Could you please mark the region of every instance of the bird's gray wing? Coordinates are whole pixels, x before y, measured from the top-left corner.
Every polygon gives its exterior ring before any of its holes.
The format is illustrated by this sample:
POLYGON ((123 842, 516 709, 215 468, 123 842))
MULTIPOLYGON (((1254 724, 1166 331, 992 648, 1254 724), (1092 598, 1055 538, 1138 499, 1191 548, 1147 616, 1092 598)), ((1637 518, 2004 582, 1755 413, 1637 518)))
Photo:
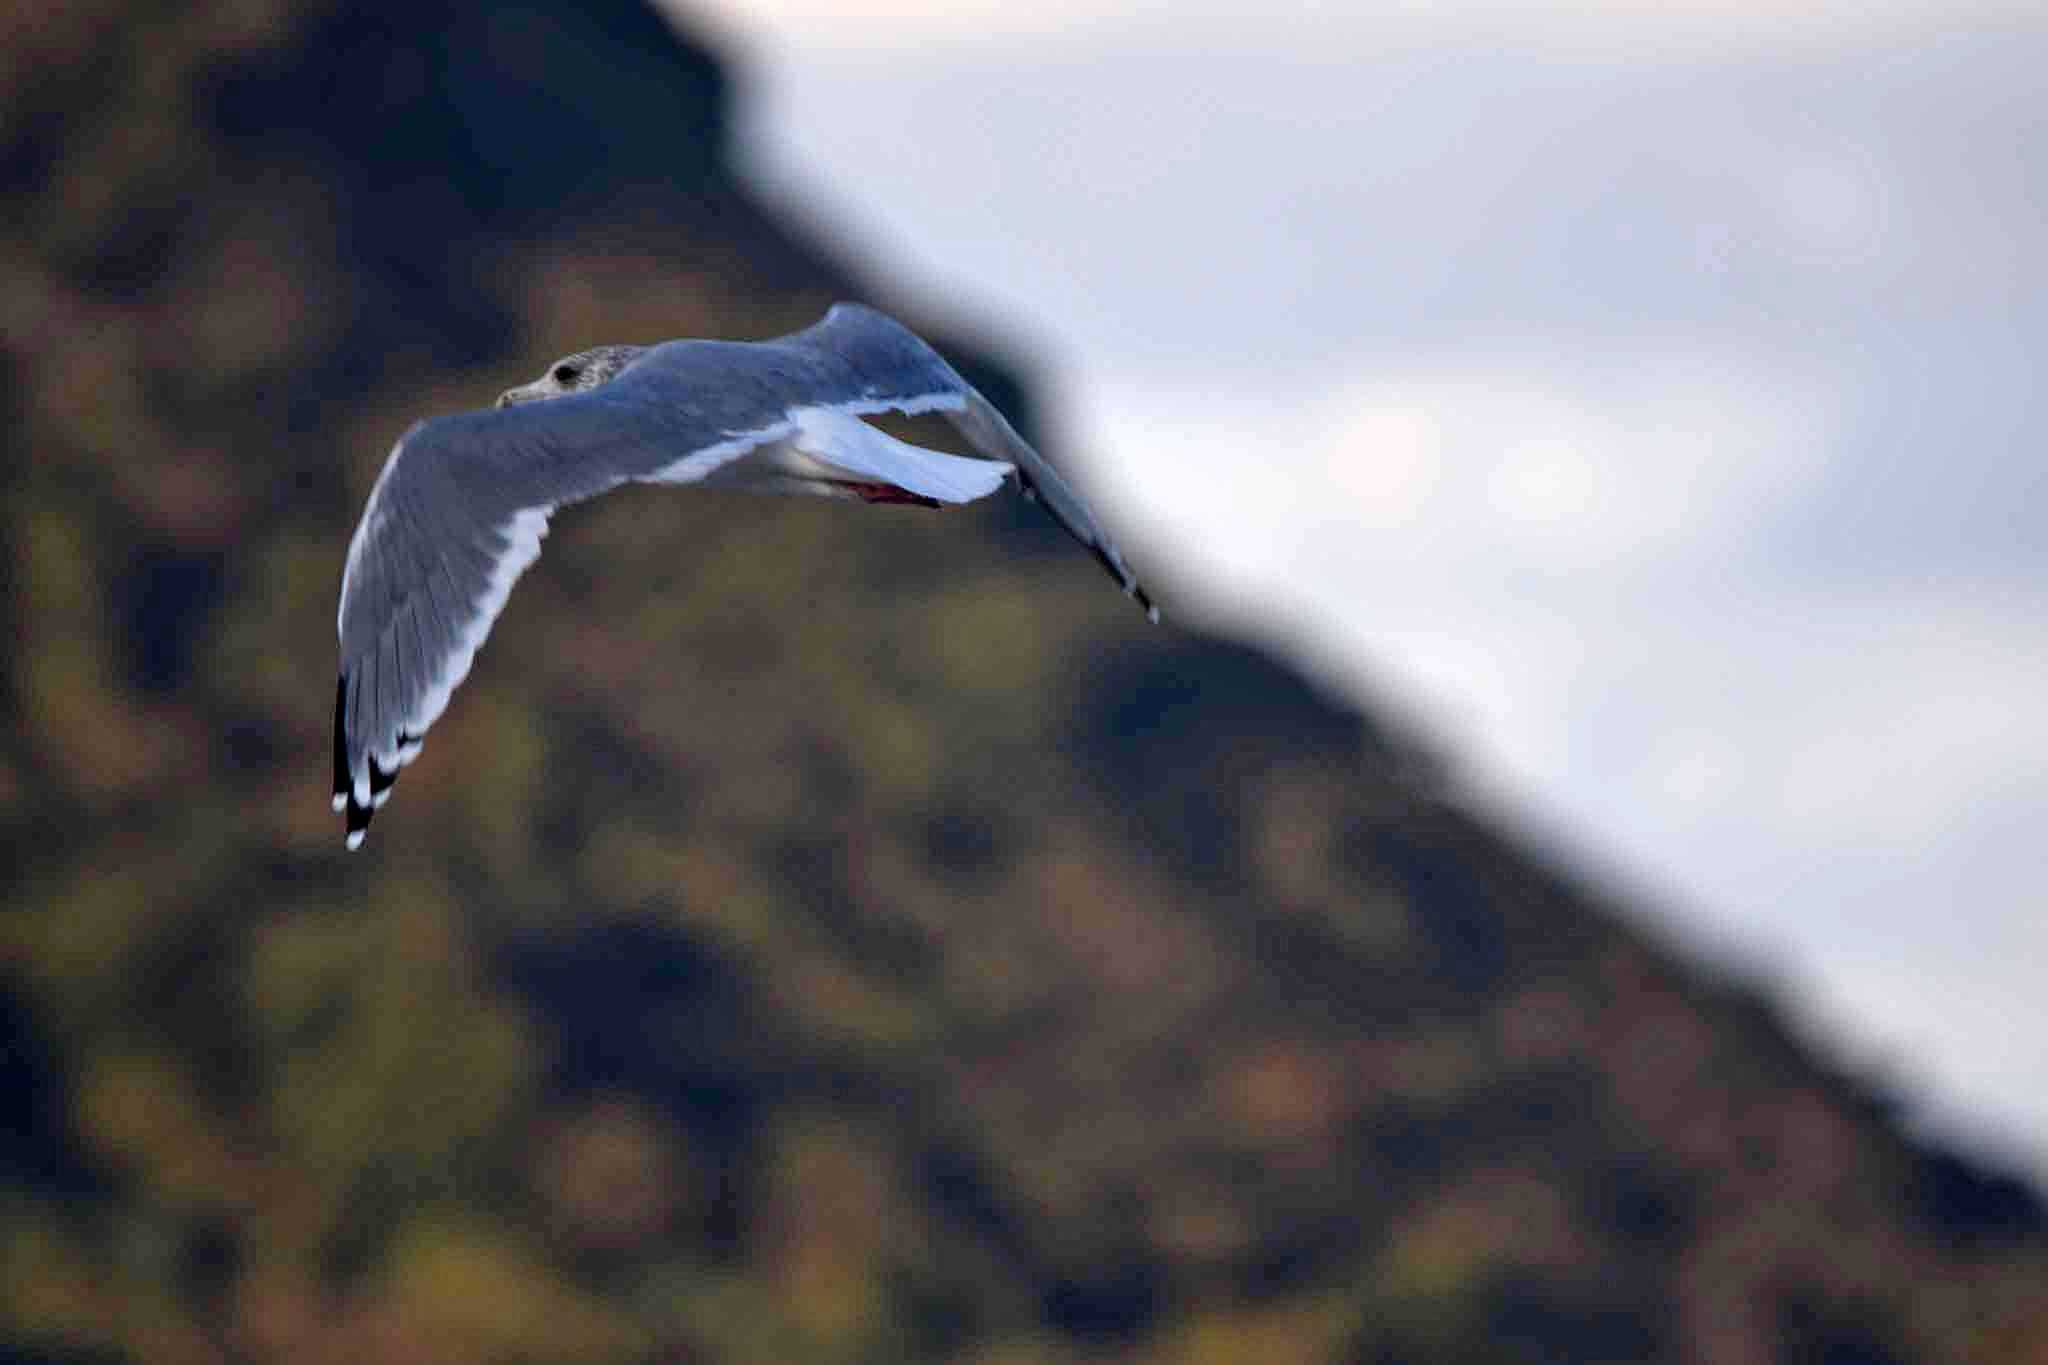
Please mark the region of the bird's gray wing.
POLYGON ((846 365, 855 376, 915 375, 936 394, 957 395, 957 401, 935 400, 911 411, 940 411, 974 448, 989 459, 1013 466, 1025 495, 1039 501, 1065 530, 1095 555, 1119 586, 1143 608, 1152 622, 1159 621, 1158 609, 1124 561, 1115 544, 1063 477, 1018 433, 1004 415, 916 334, 886 315, 860 304, 838 304, 816 325, 779 343, 817 353, 846 365))
POLYGON ((1123 559, 1115 543, 1099 525, 1080 498, 990 402, 970 387, 963 407, 945 415, 977 450, 993 460, 1013 463, 1025 495, 1040 502, 1066 531, 1091 551, 1127 595, 1136 601, 1154 624, 1160 620, 1159 610, 1123 559))
POLYGON ((347 845, 356 847, 400 769, 417 754, 424 736, 464 677, 518 577, 536 559, 553 508, 603 491, 620 480, 607 471, 601 427, 522 409, 442 417, 418 424, 396 444, 373 489, 348 550, 337 617, 340 651, 335 720, 334 807, 347 812, 347 845))

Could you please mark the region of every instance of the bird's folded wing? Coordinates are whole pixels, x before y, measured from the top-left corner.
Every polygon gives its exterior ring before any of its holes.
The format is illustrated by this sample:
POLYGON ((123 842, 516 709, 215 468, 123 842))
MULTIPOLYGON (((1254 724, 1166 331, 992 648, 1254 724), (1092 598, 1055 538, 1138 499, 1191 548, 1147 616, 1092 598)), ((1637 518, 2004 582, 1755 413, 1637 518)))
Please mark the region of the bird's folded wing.
POLYGON ((1088 548, 1122 588, 1157 624, 1160 612, 1123 559, 1114 542, 1095 520, 1084 503, 1050 464, 1012 426, 1002 413, 971 387, 967 387, 964 407, 944 414, 976 449, 994 461, 1012 465, 1027 496, 1035 497, 1070 534, 1088 548))
POLYGON ((862 383, 868 393, 905 391, 904 384, 947 397, 901 410, 941 412, 979 453, 1000 465, 1011 466, 1025 494, 1039 499, 1058 523, 1090 550, 1126 593, 1157 623, 1158 611, 1113 542, 1064 478, 1017 432, 1004 415, 917 335, 886 315, 858 304, 835 305, 821 322, 778 343, 813 358, 849 383, 862 383))

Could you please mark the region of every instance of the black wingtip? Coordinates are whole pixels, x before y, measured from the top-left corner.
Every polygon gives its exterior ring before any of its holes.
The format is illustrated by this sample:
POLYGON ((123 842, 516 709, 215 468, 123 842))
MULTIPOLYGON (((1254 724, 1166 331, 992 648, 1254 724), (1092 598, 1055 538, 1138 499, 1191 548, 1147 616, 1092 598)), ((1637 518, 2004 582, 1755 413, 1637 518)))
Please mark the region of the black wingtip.
POLYGON ((350 794, 346 799, 345 846, 351 851, 358 849, 363 841, 366 831, 374 816, 374 807, 359 805, 350 794))
MULTIPOLYGON (((334 733, 334 776, 333 809, 345 815, 345 846, 352 851, 360 847, 375 811, 396 779, 399 768, 383 769, 372 755, 368 760, 369 804, 360 803, 356 800, 348 756, 346 717, 349 678, 345 673, 338 680, 334 733)), ((417 740, 401 732, 401 743, 417 740)))
POLYGON ((370 802, 366 805, 357 802, 352 791, 345 798, 346 822, 345 845, 351 852, 360 847, 377 808, 387 799, 386 794, 396 780, 398 769, 384 770, 372 755, 368 760, 370 802))
POLYGON ((1117 584, 1144 610, 1149 620, 1156 625, 1160 619, 1159 610, 1148 594, 1126 567, 1122 565, 1100 544, 1090 544, 1090 550, 1117 584))
POLYGON ((344 673, 338 678, 334 725, 334 779, 333 796, 337 802, 344 802, 348 796, 351 785, 346 749, 345 715, 347 698, 348 678, 344 673))
MULTIPOLYGON (((343 674, 338 678, 334 731, 334 778, 333 807, 336 812, 345 814, 345 846, 352 851, 360 846, 373 814, 373 807, 358 804, 355 799, 347 751, 346 709, 348 697, 348 676, 343 674)), ((371 766, 373 782, 379 776, 374 761, 371 766)), ((387 776, 383 784, 388 786, 390 780, 387 776)))
POLYGON ((394 784, 399 770, 395 767, 389 771, 382 769, 373 754, 368 760, 369 776, 369 788, 373 804, 377 804, 377 798, 394 784))

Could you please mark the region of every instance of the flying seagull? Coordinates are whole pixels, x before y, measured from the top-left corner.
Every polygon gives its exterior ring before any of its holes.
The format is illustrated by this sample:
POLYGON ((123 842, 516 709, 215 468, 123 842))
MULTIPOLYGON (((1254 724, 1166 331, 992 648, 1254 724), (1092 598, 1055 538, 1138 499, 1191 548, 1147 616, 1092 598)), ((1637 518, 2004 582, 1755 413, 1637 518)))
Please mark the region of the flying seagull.
POLYGON ((769 342, 678 340, 648 347, 606 346, 565 357, 534 382, 503 393, 495 409, 437 417, 414 425, 393 449, 369 496, 348 550, 337 617, 340 651, 334 734, 334 809, 346 815, 345 845, 352 851, 463 678, 520 575, 535 561, 553 511, 629 483, 690 484, 936 507, 982 499, 1011 478, 1095 556, 1156 623, 1158 611, 1083 502, 992 405, 912 331, 871 308, 842 302, 810 328, 769 342), (907 444, 861 420, 882 412, 943 414, 987 460, 959 457, 907 444))

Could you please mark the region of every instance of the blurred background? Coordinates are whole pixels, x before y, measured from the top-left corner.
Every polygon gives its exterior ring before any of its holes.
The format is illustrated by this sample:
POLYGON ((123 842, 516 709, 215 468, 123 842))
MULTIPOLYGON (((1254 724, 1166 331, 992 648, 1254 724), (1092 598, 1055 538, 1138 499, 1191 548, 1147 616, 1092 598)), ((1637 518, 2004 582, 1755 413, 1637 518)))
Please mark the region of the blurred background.
POLYGON ((2036 380, 2048 343, 2047 17, 2036 5, 1651 3, 1359 5, 1194 3, 1145 8, 1087 0, 944 6, 769 0, 705 10, 753 56, 745 153, 791 202, 830 219, 917 297, 1054 359, 1053 422, 1126 524, 1173 567, 1186 615, 1277 646, 1348 696, 1394 706, 1447 742, 1470 785, 1522 823, 1653 893, 1689 946, 1768 967, 1830 1043, 1903 1076, 1947 1131, 2048 1173, 2048 1021, 2033 994, 2048 935, 2036 832, 2048 824, 2048 718, 2036 701, 2048 669, 2048 414, 2036 380))
POLYGON ((0 477, 6 485, 0 755, 0 1322, 9 1359, 180 1361, 2038 1361, 2048 1356, 2043 1039, 2027 973, 2046 948, 2030 836, 2048 810, 2048 728, 2027 701, 2043 660, 2039 356, 2048 24, 2022 6, 1404 6, 1379 15, 1282 7, 917 6, 221 3, 11 7, 0 25, 0 477), (347 535, 392 441, 420 414, 474 406, 589 343, 790 331, 842 296, 869 299, 922 328, 1087 487, 1169 612, 1156 630, 1022 502, 949 514, 651 490, 569 512, 362 853, 345 856, 326 798, 335 597, 347 535))

